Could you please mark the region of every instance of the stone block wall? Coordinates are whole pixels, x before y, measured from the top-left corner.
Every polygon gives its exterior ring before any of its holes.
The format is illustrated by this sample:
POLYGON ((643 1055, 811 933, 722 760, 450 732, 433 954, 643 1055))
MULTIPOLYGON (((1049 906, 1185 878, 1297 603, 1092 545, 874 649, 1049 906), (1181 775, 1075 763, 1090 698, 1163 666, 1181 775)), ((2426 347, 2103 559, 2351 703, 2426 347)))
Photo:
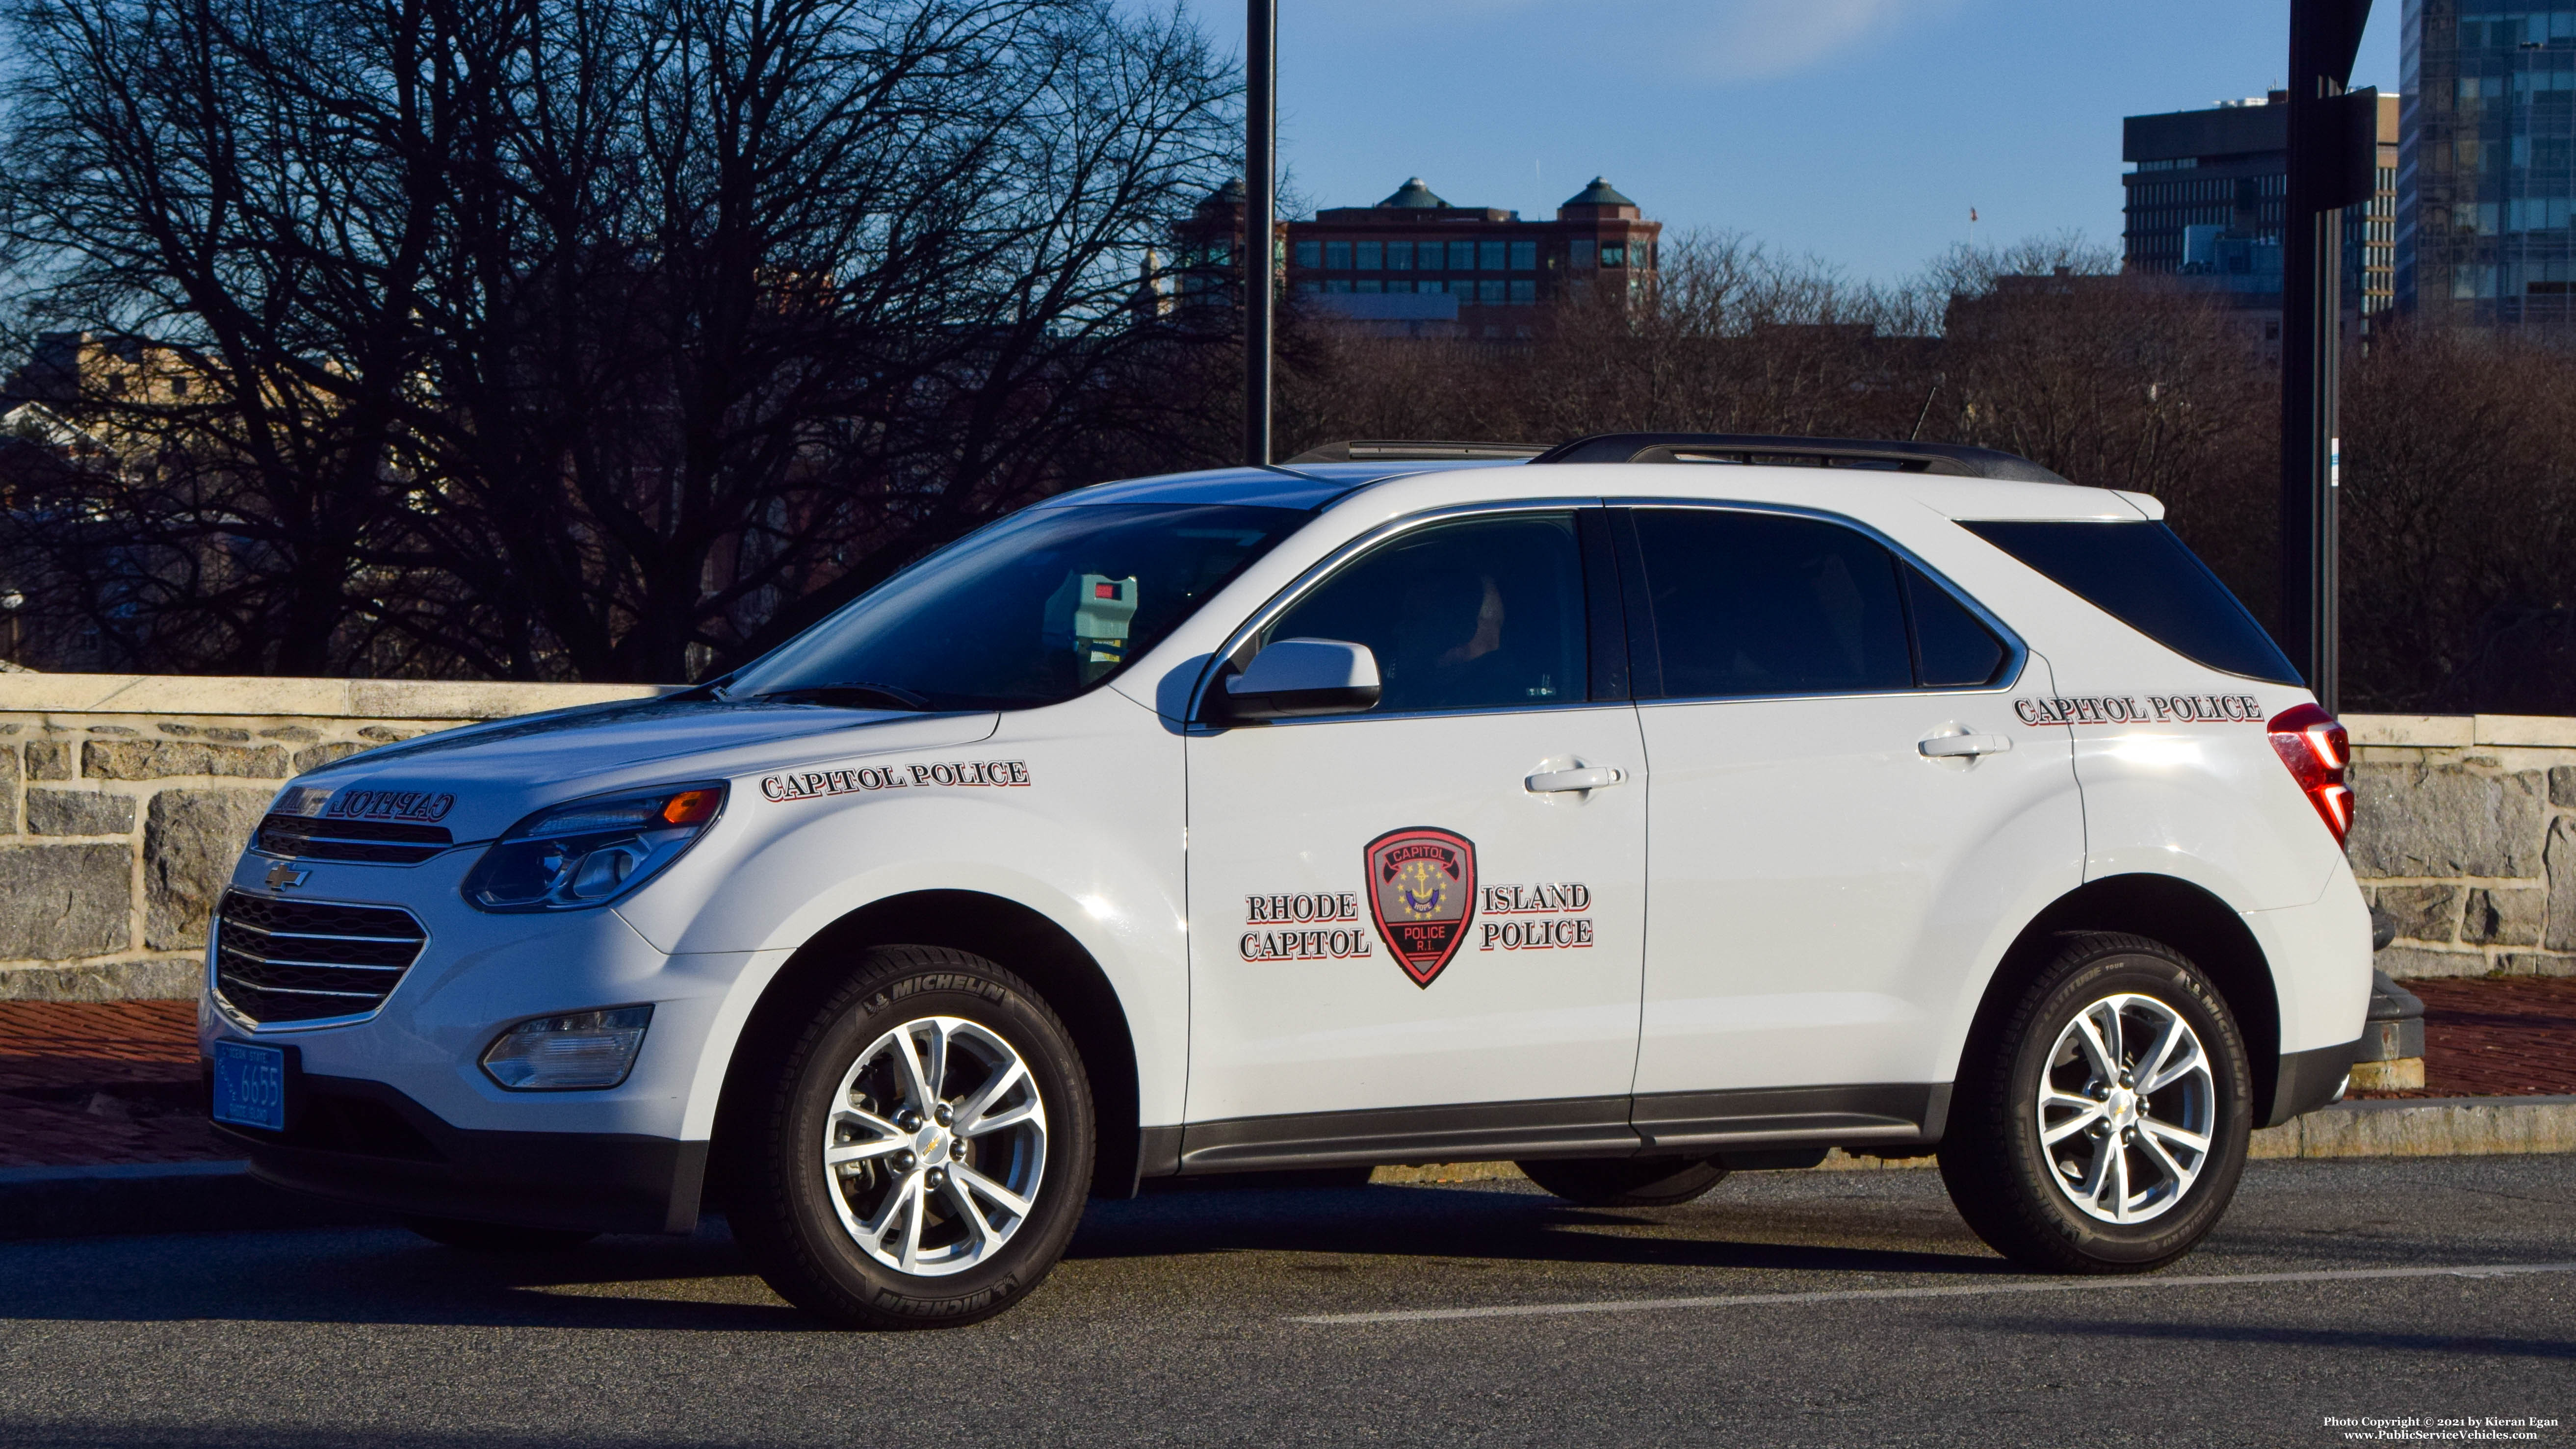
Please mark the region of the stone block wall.
POLYGON ((2368 897, 2397 922, 2397 939, 2377 960, 2393 976, 2576 975, 2576 718, 2480 716, 2356 716, 2346 719, 2354 739, 2357 820, 2348 855, 2368 897))
MULTIPOLYGON (((461 723, 657 693, 652 687, 42 674, 0 674, 0 1000, 182 997, 195 994, 210 913, 233 863, 276 788, 293 774, 368 748, 461 723)), ((2491 716, 2351 716, 2359 813, 2349 852, 2366 894, 2397 920, 2399 938, 2378 960, 2392 975, 2576 974, 2576 719, 2491 716)))
POLYGON ((190 996, 197 990, 210 913, 239 853, 279 785, 294 774, 378 745, 467 722, 658 692, 648 687, 38 674, 0 674, 0 999, 96 1000, 190 996))

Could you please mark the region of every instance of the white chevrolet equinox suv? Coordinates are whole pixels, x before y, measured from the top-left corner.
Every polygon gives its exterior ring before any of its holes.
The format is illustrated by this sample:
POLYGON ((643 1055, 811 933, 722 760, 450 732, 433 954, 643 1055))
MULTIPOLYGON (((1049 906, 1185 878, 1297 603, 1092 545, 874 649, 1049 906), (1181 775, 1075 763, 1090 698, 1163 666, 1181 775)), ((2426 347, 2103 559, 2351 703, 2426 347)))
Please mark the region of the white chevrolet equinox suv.
POLYGON ((1626 433, 1498 460, 1477 447, 1340 445, 1291 463, 1115 482, 1053 497, 927 556, 752 665, 681 693, 446 731, 345 759, 285 786, 233 874, 209 948, 201 1030, 218 1125, 267 1182, 391 1209, 437 1240, 488 1247, 569 1244, 598 1231, 684 1232, 718 1209, 751 1262, 790 1301, 848 1325, 959 1325, 1010 1306, 1049 1273, 1091 1196, 1126 1197, 1150 1178, 1499 1158, 1577 1203, 1684 1203, 1733 1170, 1932 1153, 1965 1221, 2009 1259, 2053 1272, 2134 1273, 2185 1254, 2230 1203, 2252 1131, 2340 1096, 2370 995, 2371 924, 2339 844, 2351 820, 2344 737, 2263 630, 2139 495, 2075 486, 2017 456, 1953 446, 1626 433))

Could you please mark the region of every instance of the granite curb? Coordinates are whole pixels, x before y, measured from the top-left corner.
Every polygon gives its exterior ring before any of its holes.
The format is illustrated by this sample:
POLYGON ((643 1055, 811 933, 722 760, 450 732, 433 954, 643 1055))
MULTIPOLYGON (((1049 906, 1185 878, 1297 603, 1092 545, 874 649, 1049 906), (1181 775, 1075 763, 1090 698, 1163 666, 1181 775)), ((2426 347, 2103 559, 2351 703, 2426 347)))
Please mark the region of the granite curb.
MULTIPOLYGON (((270 1187, 250 1177, 242 1161, 0 1169, 0 1240, 108 1235, 233 1231, 386 1223, 390 1215, 270 1187)), ((2252 1155, 2258 1159, 2456 1156, 2576 1152, 2576 1096, 2368 1100, 2343 1103, 2255 1134, 2252 1155)), ((1517 1179, 1521 1174, 1509 1162, 1471 1162, 1378 1168, 1371 1181, 1381 1184, 1428 1185, 1517 1179)), ((1836 1150, 1818 1170, 1880 1170, 1930 1167, 1935 1159, 1851 1156, 1836 1150)))

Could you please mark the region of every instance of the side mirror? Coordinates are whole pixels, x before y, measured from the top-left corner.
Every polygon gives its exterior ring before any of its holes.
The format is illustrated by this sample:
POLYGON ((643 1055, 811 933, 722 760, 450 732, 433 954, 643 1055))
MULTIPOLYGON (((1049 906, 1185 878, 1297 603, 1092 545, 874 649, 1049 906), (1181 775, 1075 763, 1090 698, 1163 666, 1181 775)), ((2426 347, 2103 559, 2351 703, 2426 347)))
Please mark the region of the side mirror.
POLYGON ((1343 641, 1301 638, 1276 641, 1259 652, 1239 674, 1225 682, 1222 716, 1231 721, 1251 721, 1357 713, 1376 706, 1382 687, 1374 655, 1365 645, 1343 641))

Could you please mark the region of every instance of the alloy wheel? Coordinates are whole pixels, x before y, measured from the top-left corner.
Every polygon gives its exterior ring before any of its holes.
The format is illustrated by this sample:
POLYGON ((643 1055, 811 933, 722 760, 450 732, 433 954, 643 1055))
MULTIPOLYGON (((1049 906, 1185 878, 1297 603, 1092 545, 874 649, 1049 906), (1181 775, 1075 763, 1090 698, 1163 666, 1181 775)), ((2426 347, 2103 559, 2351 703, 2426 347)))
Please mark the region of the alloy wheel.
POLYGON ((964 1271, 993 1257, 1029 1219, 1044 1175, 1048 1136, 1045 1104, 1021 1054, 992 1030, 963 1018, 936 1016, 913 1020, 885 1033, 860 1052, 844 1074, 824 1128, 820 1162, 835 1213, 855 1244, 877 1262, 906 1274, 940 1276, 964 1271))
POLYGON ((2172 1007, 2151 996, 2123 993, 2097 1000, 2076 1013, 2058 1037, 2042 1074, 2034 1112, 2051 1179, 2071 1205, 2097 1220, 2126 1225, 2156 1219, 2182 1201, 2210 1159, 2218 1099, 2210 1059, 2197 1033, 2172 1007))

